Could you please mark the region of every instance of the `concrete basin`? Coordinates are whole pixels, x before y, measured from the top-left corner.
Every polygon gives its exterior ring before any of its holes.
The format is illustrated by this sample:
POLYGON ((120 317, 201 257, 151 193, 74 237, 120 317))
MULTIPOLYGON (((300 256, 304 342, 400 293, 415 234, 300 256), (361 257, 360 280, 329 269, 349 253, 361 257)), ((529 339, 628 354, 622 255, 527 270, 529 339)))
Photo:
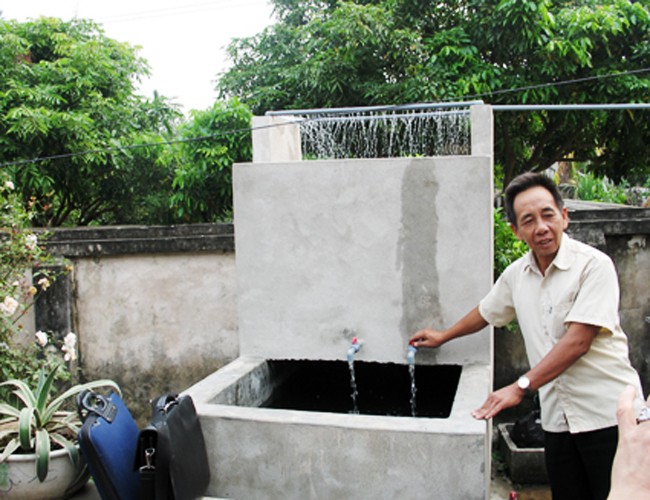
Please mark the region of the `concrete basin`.
POLYGON ((489 492, 489 448, 490 424, 474 420, 469 413, 485 399, 485 381, 490 377, 489 368, 481 365, 463 366, 449 418, 439 418, 361 415, 254 407, 267 400, 274 383, 269 377, 269 362, 261 358, 241 357, 189 389, 197 407, 208 448, 211 471, 211 481, 206 495, 236 499, 305 499, 309 498, 340 499, 425 499, 438 498, 485 499, 489 492))

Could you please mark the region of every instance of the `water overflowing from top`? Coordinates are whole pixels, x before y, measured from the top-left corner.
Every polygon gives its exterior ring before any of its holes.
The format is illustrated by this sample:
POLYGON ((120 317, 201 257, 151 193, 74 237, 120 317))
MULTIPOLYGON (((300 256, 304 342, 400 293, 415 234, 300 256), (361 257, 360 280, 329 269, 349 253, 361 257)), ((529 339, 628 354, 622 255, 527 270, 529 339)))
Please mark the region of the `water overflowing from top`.
POLYGON ((355 112, 331 115, 324 114, 305 117, 300 123, 303 156, 308 159, 357 158, 376 158, 422 156, 469 155, 471 147, 469 109, 464 108, 427 111, 388 112, 384 111, 372 112, 355 112))

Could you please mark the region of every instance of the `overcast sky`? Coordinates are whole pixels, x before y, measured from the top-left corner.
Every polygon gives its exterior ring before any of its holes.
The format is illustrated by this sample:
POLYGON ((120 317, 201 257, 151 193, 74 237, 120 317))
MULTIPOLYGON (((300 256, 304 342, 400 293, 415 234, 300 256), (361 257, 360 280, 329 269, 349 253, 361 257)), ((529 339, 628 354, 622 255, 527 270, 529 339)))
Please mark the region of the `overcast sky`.
POLYGON ((92 19, 102 25, 108 37, 142 47, 140 55, 147 60, 151 68, 151 77, 142 84, 140 93, 151 98, 154 90, 182 104, 185 112, 191 109, 204 109, 210 106, 216 97, 214 86, 215 77, 228 66, 224 48, 232 38, 252 36, 273 22, 271 18, 272 5, 266 0, 190 0, 184 3, 179 0, 113 0, 107 1, 85 0, 0 0, 0 10, 3 18, 22 21, 42 15, 61 18, 65 20, 75 17, 92 19))

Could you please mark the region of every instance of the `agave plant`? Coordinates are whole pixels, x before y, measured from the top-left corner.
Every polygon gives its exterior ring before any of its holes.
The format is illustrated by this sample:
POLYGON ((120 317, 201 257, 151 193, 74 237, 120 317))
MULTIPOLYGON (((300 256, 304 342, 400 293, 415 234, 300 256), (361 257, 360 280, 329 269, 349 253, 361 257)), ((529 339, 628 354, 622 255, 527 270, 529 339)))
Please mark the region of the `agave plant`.
POLYGON ((10 455, 32 453, 36 456, 35 465, 37 478, 42 482, 47 477, 51 450, 58 447, 66 450, 71 461, 76 465, 79 459, 76 437, 81 423, 76 412, 60 409, 68 400, 84 390, 102 387, 110 388, 120 393, 117 383, 106 379, 73 386, 57 396, 53 391, 55 375, 59 365, 46 374, 42 367, 39 372, 38 382, 34 390, 25 381, 13 379, 0 383, 0 386, 9 386, 15 388, 12 392, 17 398, 15 403, 0 402, 0 445, 3 449, 0 455, 0 463, 4 462, 10 455))

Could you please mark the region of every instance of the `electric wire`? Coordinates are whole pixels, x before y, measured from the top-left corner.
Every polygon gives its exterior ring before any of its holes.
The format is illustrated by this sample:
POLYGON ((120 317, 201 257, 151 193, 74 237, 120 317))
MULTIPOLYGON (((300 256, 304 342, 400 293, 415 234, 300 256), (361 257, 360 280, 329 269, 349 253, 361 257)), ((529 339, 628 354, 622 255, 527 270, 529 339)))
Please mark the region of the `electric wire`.
MULTIPOLYGON (((299 124, 317 119, 306 117, 281 123, 276 123, 247 128, 226 130, 203 136, 183 139, 168 140, 152 143, 146 143, 118 146, 60 154, 0 163, 0 168, 3 168, 47 161, 71 158, 91 154, 105 153, 143 148, 166 146, 175 144, 196 142, 231 135, 246 133, 251 133, 256 130, 299 124)), ((441 100, 445 101, 457 101, 461 102, 468 99, 472 99, 500 94, 519 92, 531 89, 579 83, 606 78, 626 76, 650 71, 650 67, 627 71, 561 81, 508 89, 504 89, 482 94, 469 95, 441 100)), ((379 106, 376 108, 385 111, 389 111, 404 105, 391 105, 387 106, 379 106)))
POLYGON ((144 143, 87 150, 75 152, 52 155, 30 159, 17 160, 12 162, 1 163, 0 168, 40 162, 52 160, 56 160, 101 153, 106 153, 152 147, 157 147, 183 143, 189 143, 212 139, 224 136, 233 135, 241 133, 249 133, 255 130, 275 127, 282 124, 273 124, 262 126, 227 130, 208 135, 183 139, 170 140, 148 143, 144 143))
MULTIPOLYGON (((515 88, 498 90, 488 92, 484 93, 464 96, 462 99, 469 99, 492 96, 537 89, 541 88, 552 87, 571 84, 582 83, 589 81, 604 79, 608 78, 625 76, 642 73, 650 71, 650 68, 644 68, 618 73, 611 73, 603 75, 597 75, 568 80, 564 80, 559 82, 551 82, 515 88)), ((458 98, 450 98, 442 100, 455 100, 458 98)))
POLYGON ((131 13, 116 14, 96 19, 103 24, 113 24, 123 22, 139 21, 174 16, 179 16, 212 10, 224 10, 233 8, 239 6, 255 6, 265 2, 253 0, 245 2, 239 2, 235 0, 228 2, 204 2, 202 3, 159 8, 150 10, 130 12, 131 13))

